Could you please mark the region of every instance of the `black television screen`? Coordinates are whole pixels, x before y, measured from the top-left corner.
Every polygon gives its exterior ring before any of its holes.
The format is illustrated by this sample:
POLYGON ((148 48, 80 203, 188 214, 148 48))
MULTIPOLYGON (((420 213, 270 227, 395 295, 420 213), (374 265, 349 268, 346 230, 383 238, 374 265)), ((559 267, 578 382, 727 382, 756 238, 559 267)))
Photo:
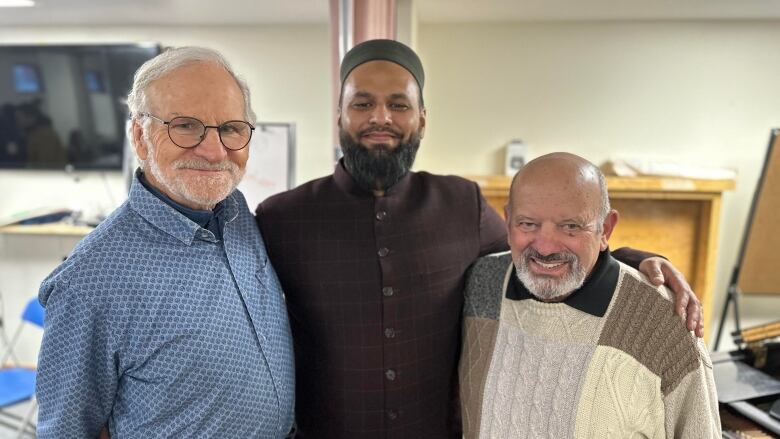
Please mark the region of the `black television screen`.
POLYGON ((0 46, 0 169, 63 169, 71 165, 74 169, 121 170, 127 116, 126 97, 132 84, 133 74, 142 63, 159 53, 159 46, 127 44, 123 45, 28 45, 0 46))

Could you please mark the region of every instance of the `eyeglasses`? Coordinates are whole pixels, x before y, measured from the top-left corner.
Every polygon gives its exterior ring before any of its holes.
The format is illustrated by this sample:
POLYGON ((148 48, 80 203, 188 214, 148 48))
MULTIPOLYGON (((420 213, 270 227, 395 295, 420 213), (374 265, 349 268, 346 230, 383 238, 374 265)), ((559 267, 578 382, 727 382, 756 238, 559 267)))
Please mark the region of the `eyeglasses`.
POLYGON ((149 113, 139 113, 140 116, 148 117, 167 126, 168 136, 174 144, 182 148, 193 148, 197 146, 205 139, 208 128, 215 128, 221 142, 225 148, 235 151, 240 150, 248 145, 255 127, 246 121, 236 120, 228 121, 216 126, 209 126, 197 119, 192 117, 175 117, 169 121, 165 121, 149 113))

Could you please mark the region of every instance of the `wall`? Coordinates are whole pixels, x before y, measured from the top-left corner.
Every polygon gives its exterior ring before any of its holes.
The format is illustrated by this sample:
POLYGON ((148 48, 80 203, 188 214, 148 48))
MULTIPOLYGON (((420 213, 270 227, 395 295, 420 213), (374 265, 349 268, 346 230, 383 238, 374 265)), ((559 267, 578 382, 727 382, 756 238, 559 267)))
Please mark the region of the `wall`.
MULTIPOLYGON (((628 22, 500 24, 428 24, 421 27, 418 41, 427 76, 425 92, 429 115, 426 137, 418 157, 417 168, 456 174, 489 174, 501 172, 502 148, 510 139, 520 138, 528 143, 533 157, 560 149, 577 153, 598 164, 612 157, 636 157, 733 168, 739 172, 736 190, 725 195, 723 203, 714 316, 719 316, 726 285, 738 251, 750 202, 761 168, 771 128, 780 126, 780 85, 776 72, 780 70, 780 22, 767 22, 628 22)), ((780 296, 773 298, 745 298, 741 303, 745 324, 768 323, 780 316, 780 296)), ((713 332, 717 322, 705 322, 713 332)))
MULTIPOLYGON (((1 309, 6 334, 12 335, 19 323, 19 317, 27 301, 37 296, 38 285, 62 260, 72 249, 79 240, 79 237, 58 237, 0 234, 0 295, 2 299, 1 309)), ((15 349, 19 360, 22 364, 29 365, 35 364, 42 331, 35 327, 27 327, 24 331, 20 340, 15 349)), ((0 351, 5 350, 5 344, 0 340, 0 351)))

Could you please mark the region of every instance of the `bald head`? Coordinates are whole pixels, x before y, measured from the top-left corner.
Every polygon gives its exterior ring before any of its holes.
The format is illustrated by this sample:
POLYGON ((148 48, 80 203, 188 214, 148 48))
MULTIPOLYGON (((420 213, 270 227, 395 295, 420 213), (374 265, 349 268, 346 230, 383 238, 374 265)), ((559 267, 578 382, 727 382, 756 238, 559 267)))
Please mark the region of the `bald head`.
POLYGON ((523 196, 518 193, 520 187, 531 186, 540 186, 546 188, 551 192, 556 192, 560 190, 580 192, 591 203, 596 214, 595 218, 600 228, 604 220, 611 210, 605 177, 598 167, 581 157, 573 154, 562 152, 556 152, 539 157, 531 161, 518 171, 514 177, 511 184, 507 209, 507 217, 511 211, 516 197, 523 196))
POLYGON ((617 213, 610 210, 604 178, 598 168, 580 157, 566 153, 555 153, 540 157, 530 162, 519 171, 513 180, 507 212, 508 239, 518 277, 531 293, 545 301, 560 301, 581 287, 588 275, 593 269, 601 252, 607 249, 609 237, 617 221, 617 213))

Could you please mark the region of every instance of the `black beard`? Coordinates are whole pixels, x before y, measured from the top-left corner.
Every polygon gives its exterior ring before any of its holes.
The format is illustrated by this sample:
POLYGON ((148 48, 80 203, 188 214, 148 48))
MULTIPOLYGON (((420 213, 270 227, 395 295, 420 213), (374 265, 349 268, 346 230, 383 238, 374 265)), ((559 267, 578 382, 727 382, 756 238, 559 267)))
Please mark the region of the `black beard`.
POLYGON ((401 141, 395 149, 385 144, 376 144, 370 149, 355 141, 349 133, 340 128, 339 133, 340 144, 344 156, 343 161, 345 167, 357 184, 362 188, 368 191, 381 190, 387 190, 403 178, 410 170, 414 162, 420 143, 420 137, 418 133, 413 133, 407 142, 401 141))

